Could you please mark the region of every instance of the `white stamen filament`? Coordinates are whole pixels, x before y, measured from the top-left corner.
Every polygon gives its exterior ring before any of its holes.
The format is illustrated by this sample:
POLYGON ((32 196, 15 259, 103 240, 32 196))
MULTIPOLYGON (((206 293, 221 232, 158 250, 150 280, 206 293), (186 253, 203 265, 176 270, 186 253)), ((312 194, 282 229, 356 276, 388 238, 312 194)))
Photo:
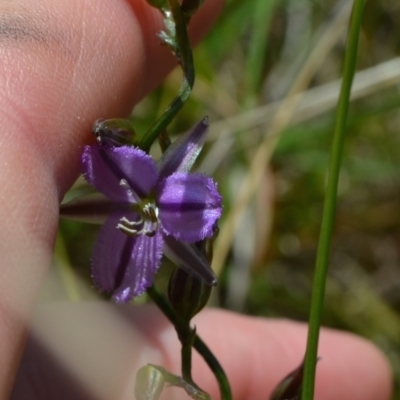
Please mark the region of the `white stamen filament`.
POLYGON ((124 216, 120 220, 116 228, 120 230, 129 236, 146 235, 150 237, 154 236, 158 226, 158 208, 152 203, 146 203, 142 208, 140 213, 142 217, 137 221, 131 221, 124 216), (134 229, 134 227, 139 227, 142 226, 142 229, 134 229))

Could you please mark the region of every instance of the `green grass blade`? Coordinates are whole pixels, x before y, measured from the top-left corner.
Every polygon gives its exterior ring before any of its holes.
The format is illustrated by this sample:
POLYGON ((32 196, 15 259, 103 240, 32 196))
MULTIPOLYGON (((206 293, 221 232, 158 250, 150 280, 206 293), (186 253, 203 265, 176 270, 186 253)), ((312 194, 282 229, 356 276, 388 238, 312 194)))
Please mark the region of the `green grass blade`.
POLYGON ((248 61, 246 67, 246 73, 247 93, 249 105, 253 105, 260 91, 265 56, 267 49, 268 34, 269 32, 272 15, 276 1, 274 0, 259 0, 254 6, 254 11, 252 17, 252 36, 249 45, 248 61))
POLYGON ((305 360, 305 367, 301 400, 312 400, 314 396, 315 377, 320 326, 324 299, 331 240, 335 214, 338 184, 348 110, 349 106, 350 92, 356 64, 359 35, 365 0, 354 0, 344 64, 343 78, 337 110, 329 171, 327 190, 322 219, 321 229, 317 254, 315 275, 313 284, 306 355, 305 360))

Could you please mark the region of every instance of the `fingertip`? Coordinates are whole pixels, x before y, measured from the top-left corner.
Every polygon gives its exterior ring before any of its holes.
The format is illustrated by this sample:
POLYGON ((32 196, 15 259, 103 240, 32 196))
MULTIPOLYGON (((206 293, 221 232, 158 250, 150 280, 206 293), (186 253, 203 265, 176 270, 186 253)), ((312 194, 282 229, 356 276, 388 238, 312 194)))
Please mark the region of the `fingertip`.
POLYGON ((322 398, 327 400, 342 399, 342 398, 372 400, 386 400, 391 398, 392 386, 392 372, 388 361, 380 349, 371 342, 363 338, 347 332, 342 332, 329 329, 324 329, 321 339, 318 353, 321 358, 317 366, 316 398, 322 398))
MULTIPOLYGON (((198 332, 210 346, 225 369, 233 388, 235 399, 250 399, 267 398, 279 382, 290 372, 299 366, 304 357, 307 335, 307 328, 306 324, 285 320, 270 320, 241 316, 235 314, 213 310, 202 314, 197 320, 198 332)), ((390 400, 392 387, 390 367, 387 360, 381 351, 369 341, 352 334, 323 328, 321 332, 318 354, 322 357, 317 366, 315 398, 319 400, 390 400)), ((207 376, 204 385, 208 385, 215 393, 218 391, 213 378, 205 372, 206 366, 198 367, 197 374, 200 380, 207 376)))

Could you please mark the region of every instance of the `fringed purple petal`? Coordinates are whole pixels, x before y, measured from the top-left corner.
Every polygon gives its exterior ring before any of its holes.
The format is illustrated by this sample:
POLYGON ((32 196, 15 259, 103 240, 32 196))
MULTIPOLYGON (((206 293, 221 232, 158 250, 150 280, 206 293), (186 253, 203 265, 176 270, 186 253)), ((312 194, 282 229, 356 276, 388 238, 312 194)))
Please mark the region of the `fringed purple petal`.
POLYGON ((162 227, 165 233, 185 242, 196 242, 212 235, 213 231, 213 225, 220 216, 222 211, 222 199, 217 190, 216 183, 210 178, 200 174, 175 173, 162 181, 158 188, 158 196, 159 216, 162 227))
POLYGON ((192 167, 204 144, 205 139, 209 129, 208 118, 206 117, 187 132, 181 136, 171 144, 157 164, 159 173, 161 179, 171 175, 176 172, 189 172, 192 167))
MULTIPOLYGON (((163 243, 162 234, 158 231, 152 238, 145 235, 139 235, 134 237, 128 236, 115 227, 123 215, 120 213, 111 215, 100 231, 94 251, 92 263, 92 270, 93 278, 97 286, 103 291, 113 293, 114 299, 118 302, 124 303, 142 294, 153 282, 154 276, 160 264, 163 243)), ((135 214, 126 215, 131 220, 134 218, 139 220, 139 215, 135 214)))
POLYGON ((88 182, 105 195, 115 202, 127 202, 132 203, 137 202, 143 197, 147 196, 156 184, 158 177, 157 172, 157 168, 152 158, 140 149, 127 146, 113 147, 96 144, 92 146, 86 146, 82 155, 83 173, 88 182), (121 179, 126 181, 131 190, 121 185, 121 179))
POLYGON ((198 248, 192 244, 182 242, 175 239, 172 236, 164 235, 164 254, 177 265, 185 270, 189 273, 194 275, 208 284, 213 286, 217 283, 217 279, 208 261, 198 248))

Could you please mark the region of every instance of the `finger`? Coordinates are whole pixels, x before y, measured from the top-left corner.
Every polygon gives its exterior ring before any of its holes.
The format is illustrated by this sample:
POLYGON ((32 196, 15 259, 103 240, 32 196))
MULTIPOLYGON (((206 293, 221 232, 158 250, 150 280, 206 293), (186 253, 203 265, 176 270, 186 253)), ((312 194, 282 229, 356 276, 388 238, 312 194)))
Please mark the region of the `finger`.
MULTIPOLYGON (((30 400, 33 393, 42 400, 56 398, 60 400, 74 398, 95 399, 128 399, 132 396, 136 369, 148 363, 162 365, 174 373, 179 374, 180 347, 174 329, 153 306, 123 307, 102 303, 47 306, 39 310, 33 324, 33 332, 25 353, 12 398, 30 400)), ((237 315, 220 311, 204 311, 196 319, 197 330, 222 364, 232 384, 234 400, 267 399, 275 386, 287 373, 297 367, 303 359, 306 335, 306 325, 287 321, 270 321, 237 315)), ((368 342, 349 334, 323 329, 321 335, 319 353, 322 358, 318 366, 316 400, 388 400, 390 396, 390 372, 386 361, 380 352, 368 342)), ((199 356, 194 356, 194 380, 215 398, 219 398, 215 379, 199 356)), ((188 399, 181 390, 166 387, 162 399, 175 400, 188 399)))
MULTIPOLYGON (((284 320, 266 320, 213 311, 206 315, 200 314, 198 318, 199 327, 198 331, 211 346, 215 353, 223 362, 238 399, 268 399, 263 393, 270 393, 285 376, 299 366, 304 357, 307 335, 307 328, 305 324, 284 320), (221 329, 213 329, 221 324, 221 329), (201 329, 202 322, 206 328, 201 329)), ((319 400, 386 400, 390 399, 391 385, 391 376, 388 364, 381 352, 369 342, 354 335, 324 328, 321 332, 318 354, 322 359, 318 361, 315 398, 319 400)), ((213 381, 211 375, 204 384, 211 385, 213 381)), ((200 371, 200 376, 206 375, 200 371)))
MULTIPOLYGON (((58 203, 63 194, 78 174, 81 145, 88 140, 91 125, 96 118, 126 115, 134 103, 161 81, 173 64, 173 59, 161 45, 155 35, 162 25, 158 11, 146 5, 145 0, 71 0, 67 2, 56 0, 45 0, 34 4, 27 0, 1 1, 0 8, 0 89, 0 122, 2 129, 0 140, 1 175, 0 246, 1 253, 0 270, 0 398, 6 397, 16 366, 23 339, 23 330, 51 257, 53 242, 58 220, 58 203)), ((194 40, 198 40, 213 21, 221 4, 220 0, 208 0, 192 26, 194 40)))

